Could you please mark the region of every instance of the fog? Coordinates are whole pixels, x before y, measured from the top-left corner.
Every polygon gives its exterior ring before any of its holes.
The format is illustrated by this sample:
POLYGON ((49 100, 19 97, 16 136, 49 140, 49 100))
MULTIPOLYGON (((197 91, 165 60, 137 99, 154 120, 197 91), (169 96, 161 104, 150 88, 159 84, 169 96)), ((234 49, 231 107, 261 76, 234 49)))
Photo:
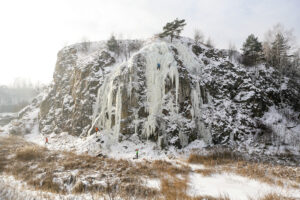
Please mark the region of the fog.
POLYGON ((38 82, 34 84, 32 83, 30 79, 16 78, 13 82, 13 84, 7 85, 0 85, 0 113, 18 112, 19 111, 31 102, 34 97, 40 92, 44 86, 44 85, 38 82))

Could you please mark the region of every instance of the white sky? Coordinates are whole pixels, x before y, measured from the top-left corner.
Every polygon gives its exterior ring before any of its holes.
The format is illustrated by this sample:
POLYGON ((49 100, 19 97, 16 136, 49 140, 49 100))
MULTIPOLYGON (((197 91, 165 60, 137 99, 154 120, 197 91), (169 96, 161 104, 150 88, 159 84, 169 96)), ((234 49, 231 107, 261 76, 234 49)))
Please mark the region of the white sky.
POLYGON ((171 21, 177 17, 186 19, 187 25, 182 35, 192 37, 195 28, 201 29, 206 36, 210 36, 217 48, 226 48, 229 42, 234 43, 239 49, 249 33, 255 33, 262 41, 264 32, 278 22, 284 24, 287 29, 293 28, 298 41, 300 37, 300 1, 295 0, 171 0, 0 0, 0 84, 9 84, 17 77, 29 78, 33 80, 48 83, 52 80, 52 76, 55 65, 57 52, 65 45, 80 42, 84 36, 93 41, 107 39, 111 33, 122 34, 123 38, 147 38, 161 31, 162 27, 166 22, 171 21))

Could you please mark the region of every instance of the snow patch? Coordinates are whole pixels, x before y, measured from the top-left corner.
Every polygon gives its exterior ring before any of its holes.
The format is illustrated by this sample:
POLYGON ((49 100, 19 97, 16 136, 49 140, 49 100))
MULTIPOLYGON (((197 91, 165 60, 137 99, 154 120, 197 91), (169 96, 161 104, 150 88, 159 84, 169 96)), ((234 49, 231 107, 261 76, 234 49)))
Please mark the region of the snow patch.
POLYGON ((284 188, 273 186, 240 176, 237 175, 224 173, 225 174, 215 174, 211 176, 204 176, 200 174, 196 173, 190 173, 189 177, 190 181, 188 184, 188 193, 190 196, 205 195, 209 195, 214 197, 218 197, 221 195, 227 195, 232 200, 248 200, 250 196, 255 199, 264 195, 271 193, 275 193, 283 195, 283 196, 300 198, 300 191, 292 189, 289 190, 284 188))

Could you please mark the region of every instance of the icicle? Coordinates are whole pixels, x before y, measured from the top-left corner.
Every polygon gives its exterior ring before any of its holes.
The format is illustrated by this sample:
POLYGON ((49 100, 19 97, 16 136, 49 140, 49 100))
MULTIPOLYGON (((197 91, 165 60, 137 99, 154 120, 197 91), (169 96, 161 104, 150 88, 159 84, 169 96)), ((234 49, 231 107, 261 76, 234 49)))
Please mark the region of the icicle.
MULTIPOLYGON (((116 102, 115 119, 114 136, 114 138, 117 142, 119 138, 119 137, 121 121, 122 107, 122 101, 120 89, 120 85, 119 85, 116 97, 116 102)), ((110 119, 109 121, 111 121, 110 119)))
POLYGON ((132 85, 132 78, 130 75, 129 80, 129 84, 127 92, 127 96, 128 95, 130 100, 131 100, 132 88, 133 88, 132 85))
POLYGON ((188 145, 188 137, 185 133, 184 135, 180 130, 179 134, 180 144, 184 147, 188 145))
POLYGON ((179 110, 178 103, 178 97, 179 83, 179 77, 178 73, 175 74, 176 78, 175 76, 175 81, 176 95, 175 105, 176 107, 176 112, 177 114, 179 110))
MULTIPOLYGON (((148 138, 155 132, 157 125, 157 121, 162 115, 163 104, 168 110, 174 113, 178 113, 179 107, 178 103, 179 99, 179 74, 174 56, 168 43, 158 42, 159 43, 154 43, 142 49, 140 53, 144 54, 146 61, 145 77, 146 79, 146 106, 145 108, 149 115, 144 123, 144 126, 142 132, 148 138), (167 97, 165 92, 166 84, 166 78, 169 77, 175 90, 175 95, 169 96, 167 97), (157 69, 157 64, 160 63, 160 69, 157 69)), ((117 139, 119 136, 121 122, 122 102, 122 88, 127 86, 127 95, 131 98, 132 93, 134 77, 131 77, 135 74, 132 70, 133 61, 131 58, 128 62, 128 66, 129 70, 126 85, 121 85, 122 81, 117 83, 121 84, 116 88, 114 84, 114 80, 123 73, 122 66, 118 66, 114 71, 112 71, 110 76, 106 78, 98 93, 97 101, 94 112, 93 125, 97 125, 101 129, 111 130, 117 139), (112 128, 112 120, 113 116, 115 120, 115 126, 112 128), (116 97, 116 106, 112 105, 116 97)), ((179 54, 192 61, 193 57, 186 57, 189 55, 187 48, 179 47, 179 54)), ((134 120, 135 132, 136 134, 139 123, 137 113, 136 113, 136 120, 134 120)), ((198 103, 200 98, 195 96, 198 94, 198 88, 194 98, 198 103)), ((183 64, 188 67, 189 63, 183 64)), ((199 107, 198 105, 193 108, 199 107)))
POLYGON ((193 113, 192 111, 193 115, 193 118, 200 118, 201 113, 201 109, 203 102, 201 94, 201 91, 198 83, 196 83, 196 85, 195 89, 192 90, 192 97, 193 113))
POLYGON ((136 111, 135 115, 134 126, 135 134, 137 134, 138 122, 138 115, 136 111))
MULTIPOLYGON (((172 83, 175 79, 176 94, 175 101, 176 106, 176 110, 178 110, 177 101, 178 103, 179 74, 176 67, 171 67, 170 64, 174 62, 174 55, 170 52, 169 47, 167 43, 157 43, 153 44, 148 50, 147 48, 145 56, 146 58, 146 75, 147 95, 147 99, 148 111, 149 115, 146 122, 144 124, 144 132, 148 138, 154 133, 157 126, 156 121, 157 118, 161 117, 162 110, 162 106, 165 102, 165 81, 167 77, 171 77, 172 83), (161 66, 160 69, 157 69, 157 65, 159 62, 161 66)), ((170 110, 172 110, 173 104, 171 104, 170 110)))

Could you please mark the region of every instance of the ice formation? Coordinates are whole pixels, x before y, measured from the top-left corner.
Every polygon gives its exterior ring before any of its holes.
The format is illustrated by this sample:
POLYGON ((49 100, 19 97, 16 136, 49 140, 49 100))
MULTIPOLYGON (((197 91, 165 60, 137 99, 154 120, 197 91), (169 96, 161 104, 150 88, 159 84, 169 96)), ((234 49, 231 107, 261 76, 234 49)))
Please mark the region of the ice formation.
POLYGON ((149 138, 153 133, 157 125, 156 122, 157 117, 161 117, 162 109, 163 102, 165 98, 165 81, 169 76, 171 79, 172 84, 175 82, 176 97, 175 102, 169 102, 170 110, 178 112, 178 104, 177 106, 178 99, 179 77, 177 66, 174 61, 174 58, 169 47, 166 43, 155 43, 146 49, 146 68, 147 90, 147 110, 149 115, 145 124, 144 129, 145 133, 149 138), (160 71, 157 67, 157 63, 161 64, 160 71))
MULTIPOLYGON (((178 113, 179 109, 178 101, 179 93, 180 74, 178 68, 184 67, 195 76, 201 75, 201 68, 199 68, 199 61, 190 51, 190 49, 178 42, 172 44, 162 41, 151 43, 132 56, 127 62, 115 67, 113 72, 108 76, 99 90, 97 102, 94 110, 93 125, 92 127, 97 126, 103 130, 110 130, 115 137, 115 141, 119 139, 120 128, 122 119, 122 108, 124 97, 122 92, 126 87, 127 93, 127 97, 132 98, 133 88, 137 88, 140 84, 137 77, 137 70, 142 70, 144 74, 146 86, 145 90, 146 98, 144 102, 139 102, 144 104, 147 115, 143 122, 142 133, 147 138, 151 137, 155 133, 158 126, 158 120, 163 127, 164 119, 162 112, 164 108, 170 112, 173 118, 179 121, 184 121, 178 113), (139 69, 135 66, 136 56, 141 56, 145 59, 144 69, 139 69), (174 94, 166 91, 166 87, 176 88, 174 94), (182 60, 183 66, 178 65, 177 59, 182 60), (158 69, 157 64, 160 64, 160 69, 158 69), (174 48, 176 52, 174 54, 174 48)), ((203 126, 202 134, 209 134, 197 116, 201 115, 201 107, 203 103, 198 82, 192 92, 193 118, 196 122, 197 126, 203 126)), ((132 108, 135 116, 133 123, 134 129, 136 134, 139 121, 136 109, 132 108)), ((179 137, 182 144, 188 145, 188 139, 185 134, 180 132, 179 137)), ((158 137, 158 142, 166 137, 164 134, 158 137)), ((93 131, 91 127, 89 134, 93 131)))

